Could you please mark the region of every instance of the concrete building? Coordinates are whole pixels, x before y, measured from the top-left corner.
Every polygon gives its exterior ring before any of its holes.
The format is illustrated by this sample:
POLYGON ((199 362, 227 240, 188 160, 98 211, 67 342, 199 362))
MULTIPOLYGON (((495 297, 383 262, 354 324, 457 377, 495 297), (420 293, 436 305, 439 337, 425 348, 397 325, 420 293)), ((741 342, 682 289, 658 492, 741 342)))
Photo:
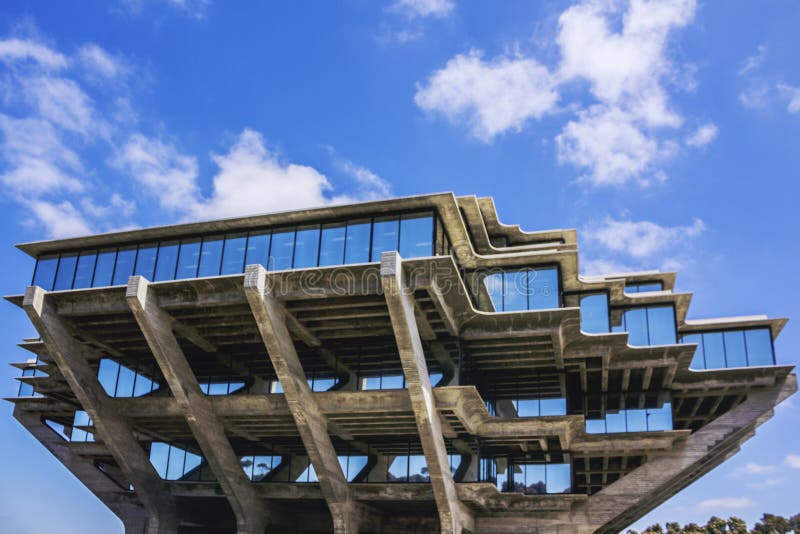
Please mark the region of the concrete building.
POLYGON ((458 533, 606 533, 620 530, 731 456, 797 387, 791 366, 776 365, 772 342, 787 320, 753 316, 696 321, 686 320, 691 294, 673 292, 675 273, 646 272, 580 277, 575 230, 528 232, 500 222, 491 199, 447 193, 25 244, 18 247, 38 260, 30 288, 6 299, 24 309, 40 336, 20 344, 36 356, 24 364, 13 416, 123 521, 127 533, 217 532, 458 533))

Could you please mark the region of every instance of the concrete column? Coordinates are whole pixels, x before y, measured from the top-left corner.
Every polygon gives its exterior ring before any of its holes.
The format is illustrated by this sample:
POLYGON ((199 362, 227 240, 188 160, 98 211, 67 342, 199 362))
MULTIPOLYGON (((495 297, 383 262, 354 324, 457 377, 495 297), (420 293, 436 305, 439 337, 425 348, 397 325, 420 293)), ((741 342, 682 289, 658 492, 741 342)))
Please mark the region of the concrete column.
POLYGON ((412 406, 414 410, 416 421, 430 476, 439 515, 442 534, 461 534, 463 530, 474 531, 474 520, 469 510, 459 499, 450 469, 448 456, 444 440, 439 413, 436 407, 422 344, 415 317, 413 291, 407 287, 403 276, 401 258, 397 252, 384 252, 381 257, 380 273, 385 297, 389 311, 412 406))
POLYGON ((174 501, 134 435, 128 422, 112 403, 100 384, 96 374, 88 364, 86 356, 92 349, 80 343, 74 338, 45 290, 37 286, 30 286, 26 290, 23 302, 23 307, 45 344, 52 360, 57 366, 76 397, 93 422, 97 435, 109 451, 122 471, 134 486, 135 493, 149 514, 148 532, 162 534, 176 532, 179 522, 174 501))
POLYGON ((317 475, 323 495, 326 500, 333 519, 334 532, 338 534, 356 534, 359 528, 359 510, 352 497, 327 429, 327 419, 318 405, 308 385, 306 377, 287 326, 285 308, 272 294, 271 288, 267 287, 267 272, 261 265, 251 265, 246 268, 244 286, 246 295, 276 374, 281 383, 285 397, 308 455, 317 475))
POLYGON ((225 427, 214 412, 209 398, 202 393, 198 381, 173 332, 172 321, 168 313, 158 306, 157 297, 149 288, 149 282, 140 276, 134 276, 129 279, 126 298, 132 312, 193 434, 227 498, 236 517, 238 533, 263 534, 268 520, 268 509, 257 495, 254 487, 245 474, 225 432, 225 427))

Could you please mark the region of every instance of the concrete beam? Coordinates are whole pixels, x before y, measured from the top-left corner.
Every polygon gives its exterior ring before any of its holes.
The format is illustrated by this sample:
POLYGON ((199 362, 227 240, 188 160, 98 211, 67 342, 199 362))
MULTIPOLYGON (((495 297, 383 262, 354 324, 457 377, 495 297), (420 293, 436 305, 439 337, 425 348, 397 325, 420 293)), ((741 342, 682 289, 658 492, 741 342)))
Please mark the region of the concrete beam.
POLYGON ((315 471, 332 516, 335 534, 354 534, 358 533, 360 511, 352 496, 327 429, 328 422, 312 393, 287 326, 287 313, 283 305, 274 297, 271 287, 267 287, 267 272, 261 265, 250 265, 245 269, 244 290, 276 374, 283 388, 284 395, 302 440, 315 471))
POLYGON ((396 252, 384 252, 381 257, 381 281, 388 307, 411 403, 413 408, 439 514, 441 534, 460 534, 464 531, 474 531, 474 518, 466 506, 459 500, 456 488, 449 465, 449 460, 442 432, 442 425, 433 394, 422 344, 415 317, 415 307, 413 293, 405 284, 400 255, 396 252))
POLYGON ((259 499, 250 481, 246 476, 225 432, 225 427, 213 411, 210 400, 202 393, 198 381, 177 341, 173 330, 175 323, 167 312, 160 308, 147 280, 139 276, 129 278, 126 298, 130 308, 192 432, 226 496, 236 517, 238 531, 242 533, 263 534, 268 520, 268 510, 259 499))
MULTIPOLYGON (((106 446, 121 470, 134 486, 135 493, 149 514, 147 533, 176 533, 179 521, 175 513, 175 505, 162 481, 150 462, 144 450, 139 444, 127 420, 117 409, 103 389, 95 373, 87 362, 90 350, 75 339, 62 318, 58 314, 46 291, 39 286, 31 286, 26 289, 23 308, 46 345, 49 355, 60 371, 83 408, 92 420, 98 436, 106 446)), ((95 360, 100 357, 92 354, 95 360)))

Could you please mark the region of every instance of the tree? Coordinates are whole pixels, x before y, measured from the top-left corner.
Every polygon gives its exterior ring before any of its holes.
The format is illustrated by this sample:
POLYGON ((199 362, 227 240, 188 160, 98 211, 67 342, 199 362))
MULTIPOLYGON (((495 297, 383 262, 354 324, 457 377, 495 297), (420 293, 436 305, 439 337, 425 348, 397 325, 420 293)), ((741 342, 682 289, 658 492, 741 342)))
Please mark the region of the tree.
MULTIPOLYGON (((730 517, 726 520, 713 515, 704 526, 700 526, 695 523, 688 523, 682 527, 676 522, 666 523, 665 529, 659 524, 649 526, 640 534, 789 534, 793 533, 800 534, 800 514, 796 514, 788 519, 777 515, 765 513, 760 521, 755 524, 753 529, 749 530, 745 521, 737 517, 730 517)), ((639 534, 633 530, 628 530, 626 534, 639 534)))

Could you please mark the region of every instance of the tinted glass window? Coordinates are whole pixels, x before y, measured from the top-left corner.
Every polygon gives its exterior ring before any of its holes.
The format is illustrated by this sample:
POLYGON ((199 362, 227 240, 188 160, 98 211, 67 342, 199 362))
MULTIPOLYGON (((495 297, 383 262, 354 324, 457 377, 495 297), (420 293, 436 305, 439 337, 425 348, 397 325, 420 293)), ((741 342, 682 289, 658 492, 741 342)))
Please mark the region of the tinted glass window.
POLYGON ((425 457, 422 455, 411 455, 409 458, 409 482, 416 483, 422 483, 429 482, 430 480, 428 473, 425 457))
POLYGON ((606 416, 606 432, 611 433, 620 433, 626 431, 626 419, 624 410, 614 413, 608 413, 606 416))
POLYGON ((399 250, 401 257, 406 258, 424 257, 433 255, 433 216, 430 214, 415 215, 403 216, 400 225, 400 239, 399 250))
POLYGON ((394 251, 398 250, 399 226, 399 220, 396 218, 378 218, 374 221, 371 261, 380 261, 381 253, 387 251, 394 251))
POLYGON ((717 369, 726 367, 723 338, 722 333, 716 332, 718 333, 704 333, 703 338, 704 350, 706 365, 708 369, 717 369))
POLYGON ((159 246, 158 255, 156 265, 155 281, 171 280, 174 279, 178 253, 178 241, 163 242, 159 246))
POLYGON ((46 290, 52 290, 55 278, 56 270, 58 262, 58 257, 57 253, 52 255, 46 255, 39 257, 36 265, 34 277, 32 282, 34 286, 38 286, 46 290))
POLYGON ((671 430, 673 429, 671 408, 671 403, 666 403, 660 408, 648 409, 647 413, 648 419, 648 431, 658 431, 671 430))
POLYGON ((127 284, 129 278, 133 273, 134 266, 137 252, 137 247, 134 245, 120 248, 117 253, 116 262, 112 283, 114 285, 123 285, 127 284))
POLYGON ((521 476, 521 480, 517 480, 517 474, 514 475, 515 481, 515 486, 522 482, 524 492, 528 494, 543 494, 547 492, 546 481, 546 469, 544 464, 537 464, 535 465, 526 465, 520 466, 522 471, 521 476))
POLYGON ((135 275, 139 275, 148 280, 154 280, 156 258, 157 256, 157 244, 146 244, 140 246, 138 251, 134 273, 135 275))
POLYGON ((223 236, 212 236, 203 238, 200 257, 200 261, 198 273, 199 277, 217 276, 220 274, 224 240, 223 236))
POLYGON ((643 432, 647 430, 647 417, 645 409, 630 409, 626 411, 626 418, 627 432, 643 432))
POLYGON ((77 266, 74 279, 73 288, 86 288, 91 287, 92 278, 94 271, 96 259, 96 251, 88 251, 81 253, 78 259, 77 266))
POLYGON ((273 233, 270 254, 270 270, 280 270, 291 269, 293 256, 295 234, 294 230, 285 231, 273 233))
POLYGON ((131 369, 123 365, 119 365, 119 374, 117 383, 117 387, 115 395, 117 397, 133 397, 133 389, 135 374, 131 369))
POLYGON ((226 235, 223 254, 221 274, 225 275, 230 274, 240 274, 244 272, 244 264, 247 238, 245 233, 234 234, 226 235))
POLYGON ((559 307, 559 291, 558 270, 554 268, 531 270, 528 275, 528 279, 529 309, 550 309, 559 307))
POLYGON ((195 278, 197 275, 200 257, 200 249, 201 243, 200 238, 184 239, 180 246, 179 255, 175 279, 195 278))
POLYGON ((695 343, 698 345, 690 366, 691 369, 706 369, 703 349, 702 336, 701 334, 690 334, 682 337, 682 343, 695 343))
POLYGON ((361 220, 357 221, 352 221, 348 222, 346 233, 345 256, 345 263, 364 263, 369 262, 371 225, 369 220, 361 220))
POLYGON ((116 249, 104 249, 99 251, 97 258, 92 286, 95 287, 102 287, 111 285, 116 257, 116 249))
POLYGON ((62 254, 59 263, 55 279, 54 290, 62 290, 71 289, 77 261, 77 254, 72 253, 70 254, 62 254))
POLYGON ((504 272, 503 311, 523 311, 528 309, 528 271, 519 271, 515 272, 504 272))
POLYGON ((622 331, 627 331, 629 334, 628 344, 634 346, 644 346, 648 345, 647 323, 647 314, 644 308, 632 309, 624 311, 622 331))
POLYGON ((135 381, 133 396, 137 397, 148 394, 158 388, 158 385, 147 376, 153 376, 153 368, 139 368, 135 381))
POLYGON ((394 458, 388 469, 387 480, 389 482, 405 482, 408 478, 408 456, 404 455, 399 455, 394 458))
POLYGON ((727 367, 742 367, 747 366, 747 359, 745 345, 744 331, 729 331, 723 333, 723 338, 725 346, 726 358, 727 367))
POLYGON ((591 333, 605 333, 609 331, 608 296, 604 293, 585 295, 580 298, 581 320, 581 328, 584 332, 591 333))
POLYGON ((167 475, 167 468, 169 452, 170 448, 168 444, 160 442, 153 442, 150 446, 150 461, 156 471, 162 479, 165 479, 167 475))
POLYGON ((746 346, 749 365, 756 366, 773 365, 775 362, 772 345, 770 329, 765 328, 753 329, 745 331, 746 346))
POLYGON ((649 345, 663 345, 676 343, 676 336, 674 312, 672 306, 647 307, 649 338, 649 345))
POLYGON ((503 303, 504 285, 504 279, 505 277, 503 273, 494 273, 486 276, 484 283, 494 306, 496 312, 504 311, 503 303))
POLYGON ((119 366, 115 361, 105 358, 100 360, 98 372, 98 380, 108 396, 115 396, 117 377, 119 370, 119 366))
POLYGON ((311 227, 299 227, 296 233, 293 268, 301 268, 316 267, 319 249, 320 229, 318 225, 311 227))
POLYGON ((540 416, 549 416, 566 415, 566 398, 551 398, 549 399, 540 399, 540 416))
POLYGON ((268 264, 268 258, 270 243, 270 234, 267 232, 258 232, 249 234, 247 246, 246 261, 245 260, 246 265, 250 265, 259 264, 267 268, 268 264))
POLYGON ((322 232, 319 260, 319 265, 323 266, 340 265, 344 263, 344 248, 346 228, 344 223, 337 224, 323 225, 322 232))
POLYGON ((547 464, 547 493, 568 493, 571 488, 570 464, 547 464))
POLYGON ((175 447, 170 447, 166 478, 169 480, 177 480, 183 476, 183 469, 186 452, 182 449, 175 447))

